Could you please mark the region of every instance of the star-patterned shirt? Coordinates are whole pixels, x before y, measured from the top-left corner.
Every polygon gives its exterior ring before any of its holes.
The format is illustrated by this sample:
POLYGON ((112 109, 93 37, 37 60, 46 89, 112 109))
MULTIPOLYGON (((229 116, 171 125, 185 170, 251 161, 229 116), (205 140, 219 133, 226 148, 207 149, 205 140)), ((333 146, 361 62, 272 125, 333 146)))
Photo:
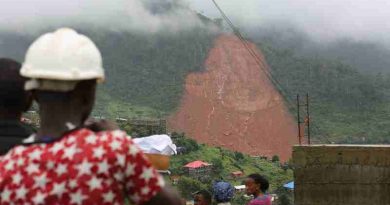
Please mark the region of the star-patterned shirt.
POLYGON ((70 204, 74 205, 101 204, 123 204, 126 197, 135 204, 141 204, 150 199, 158 193, 164 185, 163 179, 151 165, 143 153, 123 131, 107 131, 95 133, 87 129, 81 129, 69 133, 59 140, 52 143, 46 143, 17 146, 0 158, 0 205, 23 204, 70 204))

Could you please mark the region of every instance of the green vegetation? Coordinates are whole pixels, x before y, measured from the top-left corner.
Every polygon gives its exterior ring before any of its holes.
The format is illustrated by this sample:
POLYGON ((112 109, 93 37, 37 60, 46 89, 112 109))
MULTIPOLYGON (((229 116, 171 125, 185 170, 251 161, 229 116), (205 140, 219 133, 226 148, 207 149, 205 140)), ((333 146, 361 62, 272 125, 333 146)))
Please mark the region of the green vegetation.
MULTIPOLYGON (((214 181, 221 180, 228 181, 234 185, 242 185, 246 175, 253 173, 259 173, 267 177, 270 183, 269 193, 276 193, 287 200, 286 204, 292 204, 292 194, 287 192, 282 186, 286 183, 293 180, 293 172, 290 164, 281 164, 278 160, 278 156, 274 156, 272 162, 265 159, 251 157, 242 153, 230 151, 219 147, 211 147, 203 144, 199 144, 195 141, 189 138, 183 133, 172 133, 172 139, 178 147, 185 148, 182 154, 172 156, 170 166, 171 176, 180 176, 178 183, 174 186, 180 193, 183 198, 191 200, 194 192, 201 190, 207 190, 212 192, 212 185, 214 181), (199 178, 194 178, 188 175, 183 167, 184 165, 195 160, 199 160, 213 164, 212 172, 208 175, 199 178), (235 178, 230 173, 234 171, 243 171, 243 176, 235 178)), ((244 193, 236 193, 232 202, 233 205, 239 205, 246 204, 248 199, 244 198, 244 193)), ((135 127, 129 127, 124 123, 120 123, 121 128, 130 133, 136 131, 140 131, 135 127)))
POLYGON ((296 26, 292 24, 279 22, 275 22, 275 23, 264 26, 260 29, 255 29, 247 32, 255 42, 265 43, 272 46, 273 48, 281 50, 288 50, 294 53, 297 57, 312 58, 318 58, 327 59, 331 61, 337 61, 350 66, 364 74, 390 73, 390 52, 389 45, 385 43, 376 43, 372 41, 357 40, 345 38, 341 38, 333 41, 327 41, 326 39, 318 40, 313 40, 311 35, 300 29, 296 26))
POLYGON ((91 37, 100 49, 104 59, 104 65, 108 78, 100 93, 102 95, 101 99, 108 98, 111 102, 103 101, 97 101, 101 108, 96 111, 109 115, 115 114, 149 116, 154 116, 172 111, 178 106, 182 95, 186 76, 191 72, 198 72, 204 70, 203 63, 210 48, 215 35, 216 34, 205 28, 197 28, 192 30, 176 34, 139 34, 127 32, 105 32, 90 30, 80 31, 91 37), (124 104, 116 103, 110 104, 113 99, 119 102, 127 102, 124 104), (116 105, 121 105, 120 111, 115 108, 116 105), (139 110, 138 114, 133 110, 139 110), (152 108, 144 110, 145 107, 152 108), (126 112, 122 112, 121 110, 127 110, 126 112))
MULTIPOLYGON (((342 40, 324 45, 313 41, 305 34, 290 26, 285 26, 284 30, 257 30, 252 36, 262 50, 276 80, 280 83, 291 110, 295 116, 295 97, 297 93, 303 95, 310 92, 311 102, 312 133, 319 142, 328 142, 325 138, 336 143, 390 143, 390 136, 389 103, 390 97, 390 75, 387 69, 390 65, 390 51, 382 46, 365 42, 355 42, 351 40, 342 40)), ((97 45, 101 51, 107 75, 107 82, 99 87, 96 106, 93 115, 109 118, 156 118, 163 117, 174 111, 179 104, 183 93, 185 78, 191 72, 202 72, 204 68, 204 62, 217 34, 206 27, 201 27, 173 34, 168 31, 154 34, 149 34, 121 31, 112 31, 87 24, 76 29, 89 36, 97 45)), ((23 34, 11 32, 0 32, 0 56, 14 58, 22 62, 27 48, 38 35, 54 29, 48 28, 42 32, 31 34, 23 34)), ((221 25, 220 19, 213 21, 199 14, 200 19, 207 25, 221 25)))
POLYGON ((293 51, 284 49, 275 49, 272 45, 263 42, 260 46, 263 51, 267 61, 271 68, 273 74, 280 84, 283 89, 283 93, 287 100, 293 114, 297 113, 295 106, 296 94, 303 96, 310 92, 311 106, 311 118, 312 122, 315 126, 312 130, 314 135, 318 141, 326 143, 329 142, 325 138, 332 142, 339 143, 390 143, 390 128, 389 107, 386 103, 389 101, 390 85, 390 76, 380 74, 372 75, 363 75, 350 66, 338 61, 321 58, 305 57, 296 55, 293 51))
MULTIPOLYGON (((170 170, 172 171, 172 175, 185 175, 183 166, 188 163, 197 160, 201 160, 213 164, 213 172, 210 176, 209 180, 203 181, 195 180, 188 177, 182 177, 179 181, 177 187, 184 197, 190 198, 192 193, 200 189, 211 189, 211 185, 213 181, 222 179, 230 182, 234 185, 241 185, 243 181, 244 177, 235 178, 231 176, 231 172, 236 171, 242 171, 245 176, 252 173, 259 173, 267 177, 270 182, 270 192, 273 193, 279 189, 285 183, 292 180, 293 176, 291 169, 282 169, 280 163, 277 161, 274 162, 258 158, 254 158, 244 154, 227 150, 222 148, 214 147, 210 147, 206 145, 197 145, 195 141, 188 138, 183 134, 173 133, 172 137, 177 145, 181 147, 185 147, 187 151, 185 154, 172 156, 170 170)), ((242 195, 238 194, 235 198, 235 202, 242 202, 242 195)))
MULTIPOLYGON (((361 44, 354 46, 352 41, 345 42, 349 45, 343 48, 345 55, 352 54, 340 60, 331 55, 330 49, 337 50, 337 45, 328 46, 329 52, 311 42, 303 34, 297 33, 297 40, 285 47, 276 41, 269 38, 264 37, 259 45, 263 52, 274 76, 280 83, 292 112, 295 116, 295 98, 297 93, 304 95, 310 92, 311 104, 311 119, 313 124, 312 131, 318 142, 351 143, 390 143, 390 122, 387 118, 389 111, 387 103, 390 95, 390 76, 386 74, 374 73, 360 73, 356 67, 357 60, 350 64, 351 59, 355 58, 358 52, 351 51, 347 52, 348 48, 371 49, 376 48, 369 45, 361 44), (309 42, 313 46, 305 46, 309 42), (311 55, 306 54, 310 51, 311 55)), ((174 35, 164 34, 155 34, 145 35, 122 32, 102 32, 91 29, 82 31, 91 37, 102 51, 104 58, 104 65, 107 71, 108 80, 98 94, 98 102, 94 114, 106 116, 110 118, 118 117, 137 118, 155 118, 169 114, 177 108, 183 92, 185 78, 189 72, 201 72, 204 68, 203 64, 216 34, 204 28, 200 28, 174 35)), ((373 49, 381 53, 386 54, 384 49, 373 49)), ((372 63, 374 58, 370 55, 364 58, 370 58, 372 63)), ((381 60, 381 69, 385 66, 381 60)), ((200 16, 203 20, 208 18, 200 16)))
POLYGON ((194 191, 195 192, 201 190, 206 190, 210 188, 205 184, 196 179, 190 178, 191 177, 182 176, 179 181, 176 187, 180 192, 181 196, 186 199, 192 199, 194 191))
POLYGON ((112 119, 118 118, 156 118, 163 115, 165 113, 152 108, 140 105, 135 105, 111 96, 107 93, 110 93, 106 91, 104 87, 98 90, 96 104, 94 110, 93 115, 99 117, 104 117, 112 119))
MULTIPOLYGON (((191 72, 200 72, 204 70, 204 62, 215 37, 218 33, 207 26, 195 28, 177 33, 173 33, 169 31, 157 33, 143 33, 120 31, 113 31, 86 25, 75 29, 81 33, 85 34, 93 40, 102 53, 104 66, 108 80, 99 87, 97 104, 93 115, 101 115, 110 118, 123 116, 148 118, 163 115, 173 111, 179 105, 183 90, 186 76, 191 72)), ((48 28, 36 34, 26 35, 9 32, 0 32, 0 56, 14 58, 23 62, 25 53, 29 45, 41 34, 55 29, 48 28)), ((199 14, 200 19, 208 25, 212 25, 216 23, 199 14)))

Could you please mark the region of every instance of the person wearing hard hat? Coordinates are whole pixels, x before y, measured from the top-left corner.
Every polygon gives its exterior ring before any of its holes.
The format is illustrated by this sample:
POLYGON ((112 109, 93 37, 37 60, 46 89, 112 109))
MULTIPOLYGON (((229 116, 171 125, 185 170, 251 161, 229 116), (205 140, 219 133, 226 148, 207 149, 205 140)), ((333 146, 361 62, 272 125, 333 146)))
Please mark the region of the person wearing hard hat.
POLYGON ((40 37, 29 47, 20 74, 29 79, 25 84, 25 89, 33 92, 34 97, 39 104, 41 125, 37 133, 26 140, 24 145, 18 146, 9 151, 0 161, 0 204, 124 204, 127 199, 136 204, 180 204, 180 199, 176 193, 171 191, 165 186, 162 178, 152 166, 143 153, 124 132, 119 130, 114 124, 105 122, 93 126, 104 131, 94 131, 85 126, 85 122, 92 110, 95 98, 96 83, 104 80, 104 74, 101 55, 94 43, 87 37, 71 29, 64 28, 51 33, 44 34, 40 37))
POLYGON ((19 73, 21 66, 21 64, 11 59, 1 58, 0 61, 0 127, 0 155, 6 154, 10 149, 19 144, 26 138, 32 134, 32 129, 25 125, 20 121, 23 112, 27 110, 31 105, 31 97, 30 93, 25 91, 24 88, 25 78, 21 77, 19 73))

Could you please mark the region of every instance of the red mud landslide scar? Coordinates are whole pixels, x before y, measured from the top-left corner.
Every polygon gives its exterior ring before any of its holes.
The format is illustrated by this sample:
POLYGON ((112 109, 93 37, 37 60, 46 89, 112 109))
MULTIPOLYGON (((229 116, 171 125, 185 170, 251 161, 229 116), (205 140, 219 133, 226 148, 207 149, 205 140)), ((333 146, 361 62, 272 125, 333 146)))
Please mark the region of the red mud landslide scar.
MULTIPOLYGON (((210 51, 205 63, 206 71, 199 73, 189 74, 186 79, 185 90, 180 107, 168 120, 169 128, 176 131, 182 131, 199 142, 222 147, 252 155, 272 157, 277 154, 283 162, 291 158, 292 145, 297 143, 297 134, 294 120, 286 108, 283 98, 270 81, 262 69, 270 69, 266 67, 261 69, 254 59, 248 52, 238 38, 228 35, 222 35, 216 39, 214 47, 210 51)), ((249 44, 263 60, 263 56, 253 44, 249 44)))

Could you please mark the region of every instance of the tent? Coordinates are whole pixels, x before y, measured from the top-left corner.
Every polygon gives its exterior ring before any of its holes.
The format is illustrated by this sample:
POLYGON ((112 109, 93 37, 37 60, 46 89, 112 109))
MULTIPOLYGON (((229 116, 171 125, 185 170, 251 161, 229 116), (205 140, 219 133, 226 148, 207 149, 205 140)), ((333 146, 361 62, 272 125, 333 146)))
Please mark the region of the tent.
POLYGON ((294 181, 292 181, 283 185, 284 188, 293 190, 294 188, 294 181))

